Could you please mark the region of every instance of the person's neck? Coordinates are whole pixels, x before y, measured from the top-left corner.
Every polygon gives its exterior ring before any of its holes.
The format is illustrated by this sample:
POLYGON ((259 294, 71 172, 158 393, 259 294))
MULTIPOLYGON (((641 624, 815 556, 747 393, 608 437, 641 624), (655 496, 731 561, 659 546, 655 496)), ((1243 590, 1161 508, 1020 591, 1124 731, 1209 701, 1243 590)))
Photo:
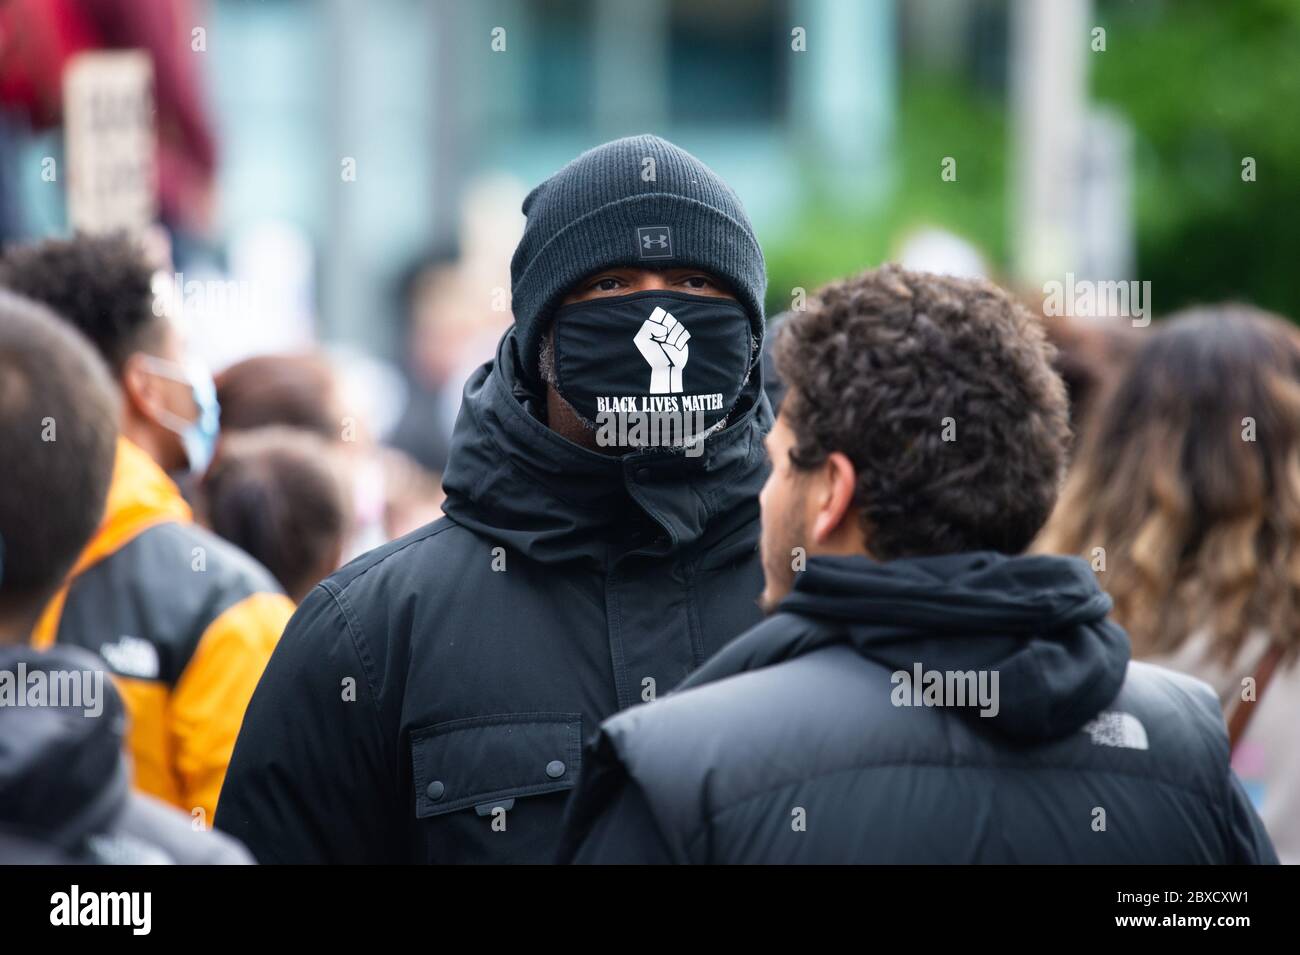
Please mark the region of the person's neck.
POLYGON ((162 450, 157 436, 153 428, 133 415, 126 415, 121 424, 121 435, 137 446, 156 462, 160 462, 162 457, 162 450))
POLYGON ((808 549, 808 556, 857 556, 875 559, 868 547, 861 521, 854 512, 841 522, 833 534, 808 549))
POLYGON ((0 610, 0 648, 25 644, 29 641, 31 633, 35 625, 35 618, 30 614, 0 610))

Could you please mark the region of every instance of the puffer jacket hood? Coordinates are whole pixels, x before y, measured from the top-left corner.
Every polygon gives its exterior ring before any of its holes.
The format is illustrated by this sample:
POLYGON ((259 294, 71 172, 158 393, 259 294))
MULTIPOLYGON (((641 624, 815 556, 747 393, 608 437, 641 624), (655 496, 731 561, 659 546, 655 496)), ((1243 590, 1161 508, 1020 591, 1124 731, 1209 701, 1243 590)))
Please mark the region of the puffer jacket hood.
POLYGON ((252 859, 241 845, 223 834, 193 830, 191 817, 131 789, 122 745, 127 722, 125 707, 99 657, 81 648, 59 645, 44 651, 22 644, 0 648, 0 816, 0 863, 47 861, 82 864, 246 864, 252 859), (67 689, 71 696, 55 696, 59 685, 67 689), (37 698, 34 687, 44 686, 37 698))
POLYGON ((0 672, 6 673, 14 692, 23 693, 18 674, 46 674, 43 679, 53 684, 55 674, 90 674, 100 670, 95 707, 83 696, 86 706, 18 705, 12 699, 0 704, 0 824, 15 834, 72 852, 91 834, 103 830, 120 813, 127 800, 129 787, 121 752, 125 721, 124 707, 110 680, 102 672, 103 662, 89 652, 73 647, 56 647, 44 653, 25 645, 0 648, 0 672))
POLYGON ((703 453, 693 457, 673 449, 646 449, 618 456, 601 454, 576 445, 551 431, 544 422, 545 398, 527 384, 512 328, 501 338, 496 359, 480 367, 467 382, 453 437, 449 467, 444 477, 444 512, 459 524, 546 564, 577 559, 605 560, 610 535, 623 533, 630 522, 652 522, 663 539, 663 554, 686 549, 700 540, 708 527, 717 532, 719 520, 745 522, 757 515, 757 496, 767 472, 754 461, 763 454, 762 437, 771 426, 771 410, 762 388, 761 369, 754 368, 726 428, 705 440, 703 453))
POLYGON ((928 670, 985 670, 999 673, 1000 708, 995 715, 980 720, 1013 737, 1027 740, 1056 738, 1077 730, 1115 697, 1123 682, 1131 651, 1126 631, 1106 618, 1112 605, 1084 560, 1048 555, 1008 556, 991 552, 968 553, 877 562, 864 557, 813 557, 778 610, 823 624, 801 630, 794 639, 783 628, 766 628, 767 640, 731 646, 688 679, 689 687, 789 658, 832 643, 847 642, 861 655, 893 670, 911 671, 917 662, 928 670))

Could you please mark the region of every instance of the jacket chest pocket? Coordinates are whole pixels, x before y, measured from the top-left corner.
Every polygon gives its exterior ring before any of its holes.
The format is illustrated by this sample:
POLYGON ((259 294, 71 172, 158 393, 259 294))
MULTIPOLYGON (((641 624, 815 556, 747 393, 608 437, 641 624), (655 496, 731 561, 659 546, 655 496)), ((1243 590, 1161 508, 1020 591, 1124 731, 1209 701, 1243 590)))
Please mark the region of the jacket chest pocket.
POLYGON ((415 731, 411 738, 417 818, 428 818, 472 807, 487 815, 497 806, 510 810, 514 799, 573 788, 580 767, 582 720, 581 714, 547 713, 522 713, 458 719, 415 731))

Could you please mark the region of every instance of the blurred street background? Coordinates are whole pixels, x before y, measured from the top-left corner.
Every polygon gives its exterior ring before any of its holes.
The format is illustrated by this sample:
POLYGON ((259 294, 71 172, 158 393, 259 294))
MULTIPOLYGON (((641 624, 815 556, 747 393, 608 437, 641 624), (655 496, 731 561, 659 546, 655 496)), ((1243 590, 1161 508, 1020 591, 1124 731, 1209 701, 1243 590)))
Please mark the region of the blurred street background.
POLYGON ((41 174, 68 166, 62 75, 81 52, 141 48, 152 62, 158 211, 180 282, 229 282, 230 294, 194 296, 186 309, 193 340, 216 371, 250 355, 328 346, 376 436, 391 438, 436 472, 466 371, 486 359, 510 318, 508 266, 526 190, 585 148, 624 134, 655 131, 703 158, 741 193, 768 256, 770 315, 788 308, 794 292, 890 259, 948 272, 983 272, 1031 295, 1052 277, 1150 280, 1156 315, 1195 301, 1238 299, 1299 316, 1300 62, 1300 3, 1295 0, 1021 0, 221 0, 5 0, 0 3, 0 238, 8 242, 70 231, 67 177, 41 174))

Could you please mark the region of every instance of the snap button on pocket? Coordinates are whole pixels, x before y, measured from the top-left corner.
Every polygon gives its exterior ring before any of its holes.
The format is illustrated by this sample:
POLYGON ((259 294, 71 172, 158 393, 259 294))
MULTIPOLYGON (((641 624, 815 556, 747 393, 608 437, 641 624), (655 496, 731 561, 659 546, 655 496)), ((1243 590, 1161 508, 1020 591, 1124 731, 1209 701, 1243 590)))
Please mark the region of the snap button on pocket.
MULTIPOLYGON (((526 712, 455 719, 411 730, 411 761, 416 819, 429 819, 468 809, 509 809, 509 802, 518 797, 546 796, 572 788, 581 766, 582 715, 566 713, 526 712)), ((560 805, 554 798, 547 805, 560 805)))

